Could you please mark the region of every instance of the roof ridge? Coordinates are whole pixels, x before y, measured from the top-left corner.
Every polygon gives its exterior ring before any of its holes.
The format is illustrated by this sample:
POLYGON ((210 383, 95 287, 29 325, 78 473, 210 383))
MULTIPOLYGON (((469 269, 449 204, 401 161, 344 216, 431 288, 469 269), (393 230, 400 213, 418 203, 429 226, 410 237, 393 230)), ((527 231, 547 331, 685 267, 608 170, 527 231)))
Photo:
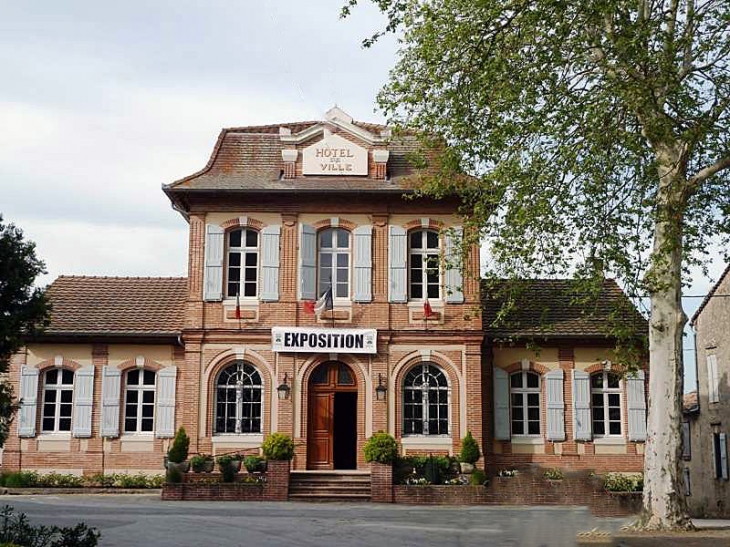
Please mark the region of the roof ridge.
POLYGON ((118 276, 84 275, 65 275, 61 274, 54 281, 61 279, 90 279, 99 280, 104 279, 127 280, 187 280, 188 276, 118 276))

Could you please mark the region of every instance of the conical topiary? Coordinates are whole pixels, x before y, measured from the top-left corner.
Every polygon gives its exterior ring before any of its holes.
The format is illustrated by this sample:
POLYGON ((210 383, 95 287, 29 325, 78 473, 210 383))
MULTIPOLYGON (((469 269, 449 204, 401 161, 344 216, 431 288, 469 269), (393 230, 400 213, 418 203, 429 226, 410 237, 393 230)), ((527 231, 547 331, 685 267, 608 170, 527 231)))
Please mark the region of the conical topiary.
POLYGON ((190 440, 186 433, 185 429, 181 426, 177 431, 171 447, 168 452, 168 461, 174 463, 182 463, 187 459, 188 455, 190 440))
POLYGON ((462 441, 460 457, 460 461, 465 463, 474 464, 479 460, 480 454, 479 446, 476 440, 472 436, 471 432, 467 432, 466 437, 462 441))

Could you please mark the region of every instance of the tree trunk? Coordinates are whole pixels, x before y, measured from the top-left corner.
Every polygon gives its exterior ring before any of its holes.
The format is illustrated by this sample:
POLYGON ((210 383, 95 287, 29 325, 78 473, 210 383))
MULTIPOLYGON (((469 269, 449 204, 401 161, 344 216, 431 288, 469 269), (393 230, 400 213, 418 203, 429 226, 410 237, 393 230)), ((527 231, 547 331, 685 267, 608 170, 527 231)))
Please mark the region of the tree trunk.
POLYGON ((662 156, 658 153, 660 182, 657 198, 658 210, 655 226, 651 267, 646 278, 651 298, 649 341, 649 403, 644 465, 643 513, 638 525, 647 529, 686 529, 692 526, 688 516, 681 465, 682 442, 681 433, 683 378, 683 355, 682 348, 683 330, 687 319, 681 304, 682 228, 684 207, 681 201, 681 191, 687 182, 680 161, 679 155, 662 156))

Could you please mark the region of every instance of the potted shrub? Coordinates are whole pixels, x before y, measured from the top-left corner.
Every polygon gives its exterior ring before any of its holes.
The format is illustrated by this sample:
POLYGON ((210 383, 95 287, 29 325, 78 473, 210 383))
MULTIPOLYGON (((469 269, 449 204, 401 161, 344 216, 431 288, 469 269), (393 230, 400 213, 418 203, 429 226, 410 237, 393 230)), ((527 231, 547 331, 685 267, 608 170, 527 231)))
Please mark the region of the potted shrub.
POLYGON ((267 460, 274 460, 289 461, 293 459, 294 455, 294 443, 291 437, 285 434, 276 432, 267 437, 262 446, 263 453, 267 460))
POLYGON ((471 474, 474 470, 474 464, 479 460, 480 452, 478 444, 472 436, 471 432, 467 432, 466 437, 462 441, 460 457, 460 462, 461 472, 464 474, 471 474))
POLYGON ((190 440, 186 433, 185 429, 181 426, 177 431, 171 447, 170 448, 167 454, 167 464, 166 466, 168 470, 173 467, 181 473, 188 473, 190 463, 187 460, 190 440))
POLYGON ((228 454, 217 457, 217 462, 224 482, 233 482, 236 474, 240 471, 241 463, 240 457, 237 455, 232 455, 228 454))
POLYGON ((194 472, 199 473, 209 473, 213 471, 214 465, 214 459, 212 455, 204 454, 199 454, 190 458, 190 463, 192 468, 194 472))
POLYGON ((249 474, 260 472, 264 472, 266 469, 266 460, 259 456, 251 455, 244 458, 243 464, 249 474))
POLYGON ((394 438, 390 435, 382 431, 374 434, 367 440, 363 449, 365 460, 367 463, 374 462, 385 464, 393 464, 398 455, 398 445, 394 438))

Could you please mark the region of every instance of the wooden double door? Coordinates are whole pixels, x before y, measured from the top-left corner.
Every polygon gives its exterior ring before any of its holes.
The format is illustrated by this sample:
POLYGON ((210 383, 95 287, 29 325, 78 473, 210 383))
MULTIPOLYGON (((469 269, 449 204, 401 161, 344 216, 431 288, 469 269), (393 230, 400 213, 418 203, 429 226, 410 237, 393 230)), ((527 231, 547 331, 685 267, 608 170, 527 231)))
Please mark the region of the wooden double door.
POLYGON ((321 364, 313 371, 309 379, 308 400, 308 424, 307 465, 308 469, 355 469, 357 465, 357 386, 354 373, 346 364, 336 361, 330 361, 321 364))

